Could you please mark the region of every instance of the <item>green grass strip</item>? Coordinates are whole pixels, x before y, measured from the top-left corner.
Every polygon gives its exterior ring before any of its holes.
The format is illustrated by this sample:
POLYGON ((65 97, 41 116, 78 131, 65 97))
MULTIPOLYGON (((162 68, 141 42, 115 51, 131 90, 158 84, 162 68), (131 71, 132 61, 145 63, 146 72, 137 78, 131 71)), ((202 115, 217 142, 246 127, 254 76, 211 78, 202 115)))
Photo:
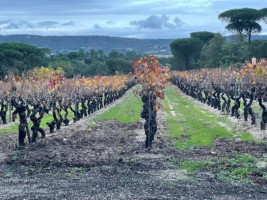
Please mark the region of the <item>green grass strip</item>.
POLYGON ((0 134, 2 134, 13 133, 18 132, 18 124, 17 123, 15 124, 8 127, 10 128, 4 129, 0 129, 0 134))
MULTIPOLYGON (((219 122, 227 124, 227 119, 223 117, 218 117, 211 113, 206 110, 203 110, 195 106, 192 102, 185 99, 179 94, 175 90, 172 86, 168 86, 165 91, 166 97, 170 101, 169 103, 166 99, 162 102, 165 106, 167 113, 167 119, 166 117, 167 125, 167 130, 170 136, 179 139, 176 143, 176 148, 185 150, 190 149, 196 146, 211 146, 214 138, 233 138, 235 135, 235 133, 226 129, 226 127, 219 126, 218 123, 219 122), (173 107, 174 112, 176 113, 176 116, 173 116, 169 107, 173 107), (171 102, 171 106, 168 104, 171 102)), ((247 135, 242 138, 246 140, 251 140, 251 136, 247 135)))
MULTIPOLYGON (((119 103, 105 112, 97 116, 96 116, 94 120, 117 120, 121 122, 121 123, 125 123, 140 122, 141 119, 140 114, 142 110, 142 102, 140 96, 133 93, 133 90, 129 90, 131 91, 128 91, 123 101, 119 103)), ((133 88, 137 90, 137 86, 133 88)))
POLYGON ((200 170, 207 168, 208 166, 212 166, 215 165, 215 162, 209 161, 193 161, 187 160, 189 161, 184 161, 180 163, 180 165, 181 169, 185 169, 190 173, 200 170))
POLYGON ((254 171, 258 171, 258 167, 257 169, 255 162, 257 161, 257 158, 251 155, 247 154, 239 154, 237 153, 234 158, 226 159, 222 160, 218 163, 219 167, 219 172, 218 176, 220 179, 233 180, 238 180, 242 182, 251 182, 250 177, 249 179, 250 174, 254 171))

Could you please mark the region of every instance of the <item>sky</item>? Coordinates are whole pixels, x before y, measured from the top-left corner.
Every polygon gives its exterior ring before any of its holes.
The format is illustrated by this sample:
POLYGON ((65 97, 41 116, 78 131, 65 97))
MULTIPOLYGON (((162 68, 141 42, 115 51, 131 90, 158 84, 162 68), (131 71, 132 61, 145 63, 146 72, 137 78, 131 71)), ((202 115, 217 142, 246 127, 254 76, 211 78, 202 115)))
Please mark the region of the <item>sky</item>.
MULTIPOLYGON (((218 32, 224 35, 230 35, 225 29, 226 24, 217 19, 220 13, 230 9, 241 8, 254 8, 259 9, 267 7, 266 0, 0 0, 0 34, 4 35, 13 34, 55 35, 100 35, 147 39, 171 39, 189 37, 191 32, 204 31, 218 32)), ((261 22, 262 28, 262 34, 267 34, 267 25, 261 22)))

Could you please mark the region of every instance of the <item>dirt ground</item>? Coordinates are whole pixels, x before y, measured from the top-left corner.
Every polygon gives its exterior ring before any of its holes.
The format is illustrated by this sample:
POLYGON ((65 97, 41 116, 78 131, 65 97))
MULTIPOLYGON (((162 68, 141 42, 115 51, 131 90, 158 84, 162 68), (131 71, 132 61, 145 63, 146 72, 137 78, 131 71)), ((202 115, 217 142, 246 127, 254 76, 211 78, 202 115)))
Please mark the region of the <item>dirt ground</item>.
POLYGON ((237 200, 242 199, 267 199, 267 184, 262 177, 257 174, 251 175, 252 183, 244 183, 237 181, 223 180, 218 177, 216 169, 205 169, 192 173, 180 168, 179 163, 188 160, 210 160, 234 157, 235 152, 248 153, 260 159, 267 152, 267 148, 265 144, 250 143, 225 139, 215 140, 213 147, 200 147, 186 151, 176 150, 170 138, 165 135, 164 113, 159 111, 157 119, 160 126, 151 150, 147 150, 144 145, 144 133, 142 122, 127 124, 123 124, 116 121, 99 121, 86 131, 85 127, 92 122, 88 118, 61 130, 43 139, 39 139, 37 143, 28 145, 20 150, 14 150, 17 134, 0 135, 0 199, 110 199, 219 199, 237 200))

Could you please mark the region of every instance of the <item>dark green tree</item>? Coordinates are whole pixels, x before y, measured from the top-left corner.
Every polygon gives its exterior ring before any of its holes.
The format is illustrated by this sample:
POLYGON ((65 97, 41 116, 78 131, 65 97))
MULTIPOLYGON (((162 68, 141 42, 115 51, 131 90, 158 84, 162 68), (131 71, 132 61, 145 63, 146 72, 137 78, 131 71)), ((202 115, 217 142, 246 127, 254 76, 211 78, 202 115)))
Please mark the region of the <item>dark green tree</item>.
POLYGON ((122 57, 123 55, 118 52, 114 50, 112 50, 108 55, 108 56, 110 59, 114 59, 122 57))
POLYGON ((249 50, 249 46, 247 42, 245 42, 238 44, 226 43, 222 45, 222 51, 221 56, 222 54, 221 61, 221 66, 227 66, 225 67, 234 66, 241 66, 246 60, 250 60, 249 54, 250 54, 249 50))
POLYGON ((179 70, 179 65, 177 61, 178 60, 174 58, 176 57, 171 56, 173 57, 164 57, 158 58, 158 60, 161 64, 161 65, 165 66, 169 66, 172 70, 179 70))
POLYGON ((11 42, 13 43, 1 43, 0 46, 0 76, 3 77, 5 76, 11 71, 19 75, 22 73, 32 69, 35 67, 40 66, 47 66, 47 64, 44 51, 34 46, 21 43, 15 43, 11 42))
POLYGON ((91 63, 85 70, 84 75, 87 76, 92 76, 99 75, 103 76, 104 75, 108 75, 110 74, 108 66, 103 62, 99 61, 95 61, 91 63))
POLYGON ((260 58, 267 58, 267 41, 265 40, 266 41, 262 42, 263 43, 259 46, 260 58))
POLYGON ((246 36, 248 36, 248 40, 250 44, 252 32, 253 33, 261 32, 262 29, 259 23, 256 23, 262 19, 262 12, 256 9, 248 8, 243 8, 241 9, 234 9, 226 11, 222 13, 218 16, 219 19, 229 24, 225 27, 225 28, 230 31, 241 35, 242 34, 246 36))
POLYGON ((98 55, 97 51, 93 50, 95 49, 90 49, 89 53, 91 61, 92 62, 98 59, 98 55))
POLYGON ((264 22, 267 24, 267 8, 264 8, 260 10, 261 14, 261 16, 264 22))
POLYGON ((74 76, 74 69, 70 61, 58 60, 60 61, 53 62, 51 65, 53 69, 55 69, 59 68, 59 67, 63 69, 67 78, 70 78, 74 76))
POLYGON ((47 48, 40 48, 41 51, 45 54, 47 54, 47 56, 50 56, 52 53, 51 49, 47 48))
POLYGON ((125 74, 126 74, 133 71, 132 67, 131 66, 131 62, 130 60, 126 60, 121 58, 111 58, 113 59, 108 59, 106 62, 107 65, 109 70, 110 75, 115 75, 116 73, 125 74))
POLYGON ((253 40, 252 39, 251 44, 249 47, 249 56, 250 58, 255 57, 258 59, 262 58, 262 56, 260 48, 261 44, 265 42, 264 40, 253 40))
POLYGON ((73 67, 74 71, 74 75, 79 75, 84 76, 86 68, 88 68, 88 65, 83 61, 85 60, 74 59, 76 60, 72 60, 71 63, 73 67))
POLYGON ((200 59, 198 63, 200 68, 205 68, 220 67, 220 65, 222 54, 222 47, 225 42, 225 38, 220 34, 214 34, 214 36, 209 42, 209 44, 204 45, 201 51, 201 54, 200 59))
POLYGON ((140 54, 138 54, 134 51, 127 51, 124 57, 124 59, 129 60, 131 61, 139 58, 143 56, 140 54))
POLYGON ((102 62, 105 62, 107 58, 107 56, 105 55, 103 50, 98 50, 97 53, 97 59, 102 62))
POLYGON ((82 59, 82 57, 79 52, 71 52, 66 55, 70 60, 78 59, 82 59))
POLYGON ((170 45, 171 50, 174 57, 176 57, 179 62, 184 64, 185 70, 193 69, 192 68, 192 67, 198 58, 199 58, 202 46, 203 46, 203 44, 201 40, 197 38, 184 38, 180 39, 177 39, 173 41, 170 45))
POLYGON ((211 39, 214 37, 214 33, 206 31, 203 31, 199 32, 194 32, 190 33, 191 38, 198 38, 205 44, 207 44, 210 40, 211 39))

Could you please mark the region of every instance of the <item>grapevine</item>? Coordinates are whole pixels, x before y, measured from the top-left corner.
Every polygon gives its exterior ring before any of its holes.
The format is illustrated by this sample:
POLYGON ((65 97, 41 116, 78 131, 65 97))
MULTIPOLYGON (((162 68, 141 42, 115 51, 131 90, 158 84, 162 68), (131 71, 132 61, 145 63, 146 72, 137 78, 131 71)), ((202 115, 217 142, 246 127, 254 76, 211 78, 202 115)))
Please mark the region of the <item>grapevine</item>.
POLYGON ((256 101, 262 109, 261 130, 266 130, 267 116, 266 108, 263 102, 267 100, 267 61, 263 60, 262 62, 254 65, 248 62, 240 69, 231 67, 227 68, 202 69, 179 72, 175 71, 172 72, 172 80, 182 91, 196 99, 213 107, 227 114, 231 114, 232 117, 240 118, 240 114, 239 110, 243 99, 244 111, 244 118, 246 122, 250 114, 251 118, 251 123, 256 125, 256 120, 255 115, 251 107, 252 103, 256 101), (234 105, 230 108, 232 99, 234 101, 234 105), (220 102, 222 98, 223 102, 220 102))
MULTIPOLYGON (((141 117, 146 120, 144 126, 146 137, 145 144, 147 148, 152 148, 152 142, 157 131, 157 125, 156 118, 157 112, 160 108, 160 104, 158 98, 163 100, 165 96, 164 92, 165 86, 168 82, 169 76, 168 71, 169 73, 169 68, 165 67, 166 68, 161 68, 158 60, 153 56, 145 56, 144 58, 140 58, 132 62, 132 67, 134 68, 134 72, 138 83, 142 85, 142 91, 139 92, 143 103, 143 109, 141 113, 141 117)), ((133 92, 138 93, 138 90, 133 92)))
POLYGON ((53 121, 47 122, 50 133, 54 133, 55 129, 60 129, 63 122, 66 126, 69 124, 68 113, 70 109, 74 114, 74 122, 90 114, 112 102, 123 95, 127 90, 133 86, 134 80, 131 75, 124 75, 96 77, 84 78, 86 77, 76 77, 72 79, 67 79, 60 73, 52 73, 48 76, 42 76, 37 72, 33 73, 29 73, 22 77, 14 76, 10 76, 10 80, 0 81, 1 86, 0 89, 0 109, 2 121, 6 123, 7 106, 9 105, 15 108, 12 114, 14 120, 18 113, 20 122, 18 129, 19 133, 19 146, 25 146, 25 137, 28 136, 28 142, 36 142, 38 133, 39 131, 44 138, 45 136, 45 130, 40 127, 40 124, 45 113, 52 113, 53 121), (29 128, 28 119, 32 120, 33 126, 29 128), (61 110, 65 110, 65 114, 63 117, 61 110))

